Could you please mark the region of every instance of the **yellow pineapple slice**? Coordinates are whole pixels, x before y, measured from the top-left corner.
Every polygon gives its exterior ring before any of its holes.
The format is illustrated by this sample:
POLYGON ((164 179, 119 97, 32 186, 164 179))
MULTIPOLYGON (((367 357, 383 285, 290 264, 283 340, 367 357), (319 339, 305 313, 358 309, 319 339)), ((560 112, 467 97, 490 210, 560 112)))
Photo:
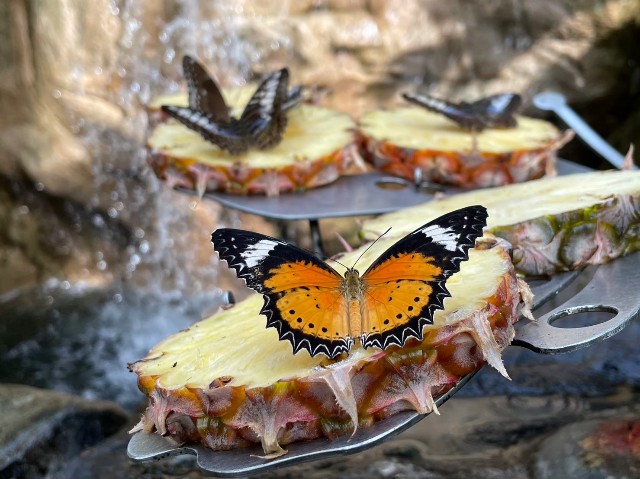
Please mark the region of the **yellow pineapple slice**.
MULTIPOLYGON (((470 253, 470 258, 447 283, 452 296, 445 301, 445 310, 435 312, 434 324, 424 327, 424 341, 409 340, 403 348, 391 347, 384 350, 356 346, 341 360, 329 360, 323 356, 311 357, 305 349, 293 356, 290 342, 278 340, 277 330, 265 328, 266 318, 258 314, 263 302, 261 295, 253 294, 242 302, 170 337, 153 348, 145 358, 130 365, 130 369, 138 375, 139 387, 149 398, 149 405, 135 430, 156 431, 180 443, 197 441, 215 450, 228 449, 260 442, 268 458, 284 454, 282 446, 294 441, 346 434, 403 410, 427 413, 435 409, 434 400, 454 386, 459 379, 488 362, 506 376, 499 352, 512 341, 514 323, 518 318, 526 288, 516 277, 508 252, 501 240, 485 236, 470 253)), ((389 238, 382 238, 357 263, 363 269, 393 243, 389 238)), ((363 249, 341 257, 341 262, 350 266, 363 249)))
POLYGON ((363 156, 378 169, 390 174, 414 181, 416 169, 420 169, 423 180, 465 187, 487 187, 522 182, 555 172, 556 151, 574 135, 571 131, 562 134, 551 124, 545 121, 521 116, 517 117, 517 127, 506 129, 486 129, 478 133, 469 133, 442 115, 416 107, 405 107, 391 110, 379 110, 368 113, 360 119, 360 146, 363 156))
MULTIPOLYGON (((151 130, 147 140, 149 161, 157 176, 167 181, 172 187, 177 185, 196 190, 201 193, 205 191, 218 191, 241 194, 263 194, 274 196, 282 192, 309 189, 333 182, 342 174, 350 170, 357 159, 354 141, 355 124, 347 114, 307 104, 299 105, 288 112, 288 123, 281 142, 273 148, 262 150, 252 149, 241 155, 232 155, 205 140, 196 132, 174 120, 168 120, 159 108, 163 105, 187 106, 187 97, 183 94, 159 98, 149 105, 151 130)), ((222 92, 234 115, 238 117, 256 88, 244 87, 222 92)))
POLYGON ((581 268, 588 264, 600 264, 640 249, 640 171, 603 171, 546 178, 515 185, 473 191, 426 203, 366 221, 363 225, 363 235, 373 239, 390 227, 389 237, 398 238, 445 212, 480 203, 487 208, 489 215, 487 222, 489 231, 513 244, 513 259, 518 271, 530 275, 541 275, 581 268))

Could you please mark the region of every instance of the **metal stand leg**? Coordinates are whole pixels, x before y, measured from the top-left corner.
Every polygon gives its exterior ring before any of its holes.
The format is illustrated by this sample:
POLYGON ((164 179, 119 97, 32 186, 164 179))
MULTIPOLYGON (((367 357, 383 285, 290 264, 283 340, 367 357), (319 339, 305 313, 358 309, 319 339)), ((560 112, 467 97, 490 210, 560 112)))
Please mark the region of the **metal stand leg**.
POLYGON ((291 243, 295 243, 294 239, 294 235, 291 234, 291 229, 287 226, 289 226, 289 222, 282 220, 276 220, 276 224, 278 228, 280 236, 284 241, 291 243))
POLYGON ((319 226, 319 223, 317 219, 309 219, 309 224, 311 237, 312 247, 314 254, 321 259, 325 258, 324 257, 324 251, 323 251, 321 234, 319 226))

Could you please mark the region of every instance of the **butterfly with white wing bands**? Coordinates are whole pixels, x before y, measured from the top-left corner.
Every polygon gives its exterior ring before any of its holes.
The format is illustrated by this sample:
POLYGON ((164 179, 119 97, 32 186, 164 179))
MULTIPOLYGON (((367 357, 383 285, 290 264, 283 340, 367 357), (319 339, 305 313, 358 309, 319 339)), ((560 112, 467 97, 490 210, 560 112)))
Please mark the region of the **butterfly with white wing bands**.
POLYGON ((234 117, 225 101, 217 84, 201 65, 190 56, 183 56, 183 69, 188 88, 188 107, 169 105, 163 105, 162 110, 192 130, 196 131, 206 140, 233 155, 241 154, 251 148, 266 149, 276 145, 281 139, 287 124, 287 111, 301 101, 301 88, 297 87, 289 90, 289 73, 285 67, 268 75, 258 87, 239 118, 234 117))
POLYGON ((462 102, 456 103, 440 99, 427 95, 422 95, 411 93, 402 93, 404 99, 427 109, 443 115, 457 123, 462 129, 475 132, 479 132, 487 128, 512 128, 517 126, 517 121, 514 115, 521 106, 522 102, 520 95, 512 93, 498 94, 472 102, 462 102))

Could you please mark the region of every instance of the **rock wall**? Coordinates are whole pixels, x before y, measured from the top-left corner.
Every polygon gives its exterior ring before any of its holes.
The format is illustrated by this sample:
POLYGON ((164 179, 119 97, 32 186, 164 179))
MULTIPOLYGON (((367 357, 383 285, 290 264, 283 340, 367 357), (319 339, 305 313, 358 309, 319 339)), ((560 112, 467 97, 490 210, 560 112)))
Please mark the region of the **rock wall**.
MULTIPOLYGON (((202 202, 195 208, 192 199, 164 190, 146 168, 142 146, 146 132, 145 104, 155 95, 182 88, 180 60, 184 53, 196 54, 226 86, 241 84, 267 70, 288 64, 295 82, 315 87, 323 103, 358 116, 368 110, 400 103, 398 92, 413 89, 465 100, 504 90, 521 91, 527 98, 541 89, 557 89, 622 152, 639 139, 638 118, 640 79, 640 3, 633 0, 528 1, 340 0, 202 2, 170 0, 162 2, 13 0, 0 3, 0 28, 6 41, 0 44, 0 214, 11 233, 0 234, 0 277, 12 278, 0 284, 0 294, 36 284, 49 277, 75 281, 88 276, 99 282, 120 278, 145 282, 151 277, 166 276, 168 284, 203 287, 216 283, 209 270, 211 254, 207 238, 216 223, 238 222, 239 216, 222 216, 218 206, 202 202), (62 211, 72 211, 78 221, 58 221, 62 211), (66 249, 56 248, 62 238, 68 238, 66 249), (122 238, 114 244, 109 234, 122 238)), ((599 161, 576 142, 567 152, 572 159, 598 166, 599 161)))

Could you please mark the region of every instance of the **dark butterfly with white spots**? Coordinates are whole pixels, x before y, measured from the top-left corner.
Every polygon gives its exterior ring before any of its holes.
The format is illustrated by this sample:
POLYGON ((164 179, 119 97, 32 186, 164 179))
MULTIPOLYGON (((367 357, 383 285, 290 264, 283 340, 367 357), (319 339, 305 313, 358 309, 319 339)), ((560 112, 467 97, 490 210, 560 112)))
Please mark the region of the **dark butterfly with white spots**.
POLYGON ((230 109, 226 103, 218 86, 202 65, 188 55, 183 57, 183 69, 188 88, 188 108, 170 105, 163 105, 162 110, 191 129, 199 133, 203 138, 234 155, 240 154, 251 148, 266 149, 276 145, 281 139, 287 124, 287 111, 301 101, 302 88, 298 87, 288 90, 289 74, 286 67, 268 75, 258 87, 239 118, 232 116, 230 109))
POLYGON ((431 96, 411 93, 403 93, 403 99, 445 116, 458 124, 462 129, 479 132, 487 128, 512 128, 517 126, 517 121, 514 115, 519 109, 522 103, 521 96, 513 93, 497 94, 471 103, 467 102, 454 103, 444 100, 437 99, 431 96))
POLYGON ((372 346, 383 349, 391 345, 403 346, 409 338, 423 339, 423 326, 432 324, 435 311, 444 308, 444 299, 451 295, 444 284, 450 276, 459 271, 461 262, 468 259, 468 253, 486 225, 487 211, 483 206, 470 206, 444 215, 422 226, 398 241, 377 258, 361 276, 355 268, 348 268, 343 276, 325 262, 299 248, 280 240, 253 232, 234 229, 218 229, 211 234, 214 249, 248 286, 264 296, 264 304, 260 312, 267 317, 267 326, 277 329, 280 340, 290 340, 294 354, 305 348, 312 356, 322 354, 332 358, 349 351, 356 340, 365 348, 372 346))

